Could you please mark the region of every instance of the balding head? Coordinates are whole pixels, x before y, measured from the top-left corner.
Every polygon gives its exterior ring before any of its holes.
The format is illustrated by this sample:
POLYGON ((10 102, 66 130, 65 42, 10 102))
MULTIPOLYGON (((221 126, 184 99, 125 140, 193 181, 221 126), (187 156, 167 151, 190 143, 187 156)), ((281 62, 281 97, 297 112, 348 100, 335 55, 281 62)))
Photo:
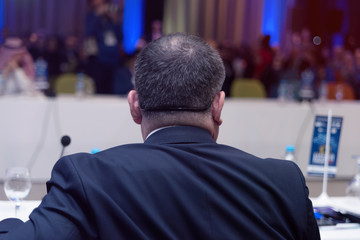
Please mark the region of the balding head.
POLYGON ((143 117, 168 124, 188 124, 195 121, 203 115, 211 116, 211 106, 216 95, 220 92, 225 76, 225 72, 223 63, 217 51, 211 47, 201 38, 183 33, 176 33, 161 37, 147 45, 140 53, 137 57, 135 65, 135 88, 137 93, 138 103, 143 117))

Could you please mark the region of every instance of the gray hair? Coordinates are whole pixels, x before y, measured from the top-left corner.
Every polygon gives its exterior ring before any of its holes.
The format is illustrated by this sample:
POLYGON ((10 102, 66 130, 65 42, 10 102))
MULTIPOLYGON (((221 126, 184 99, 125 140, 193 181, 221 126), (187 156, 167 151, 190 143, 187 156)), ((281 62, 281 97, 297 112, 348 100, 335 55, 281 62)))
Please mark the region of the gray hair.
POLYGON ((138 94, 140 107, 145 114, 154 113, 187 111, 196 112, 204 112, 210 109, 211 104, 215 96, 221 89, 225 76, 225 71, 223 63, 217 51, 211 47, 202 39, 196 36, 183 33, 176 33, 164 36, 148 44, 138 55, 135 65, 135 88, 138 94))

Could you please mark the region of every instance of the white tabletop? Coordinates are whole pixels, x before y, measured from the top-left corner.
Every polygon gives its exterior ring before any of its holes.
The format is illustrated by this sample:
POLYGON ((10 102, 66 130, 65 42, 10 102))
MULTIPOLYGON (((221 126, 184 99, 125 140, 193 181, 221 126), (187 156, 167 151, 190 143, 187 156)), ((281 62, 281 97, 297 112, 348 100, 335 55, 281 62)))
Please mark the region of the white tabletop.
POLYGON ((323 199, 316 198, 312 198, 313 206, 316 207, 324 207, 329 206, 337 210, 342 212, 347 211, 345 212, 353 213, 360 216, 360 198, 354 197, 328 197, 326 198, 321 198, 323 199))
MULTIPOLYGON (((332 226, 320 227, 321 240, 360 240, 360 224, 342 224, 344 225, 332 226)), ((32 211, 35 208, 39 205, 41 201, 23 201, 22 205, 18 211, 17 216, 15 216, 15 208, 13 203, 9 201, 0 201, 0 220, 7 218, 14 217, 19 218, 24 221, 27 221, 29 215, 32 211)), ((315 198, 313 201, 315 206, 331 206, 339 210, 345 211, 349 211, 355 213, 360 213, 360 199, 344 197, 330 197, 328 203, 317 204, 315 198)))
MULTIPOLYGON (((324 226, 320 227, 321 239, 330 240, 360 240, 360 224, 353 224, 339 224, 335 226, 324 226)), ((334 210, 342 212, 352 213, 360 216, 360 198, 350 197, 328 197, 330 198, 316 199, 312 199, 314 207, 323 207, 328 206, 333 208, 334 210)))
POLYGON ((22 219, 20 220, 25 221, 29 220, 29 216, 33 209, 40 205, 38 204, 42 201, 23 201, 20 207, 15 214, 15 205, 13 202, 7 201, 0 201, 0 220, 2 220, 6 218, 16 218, 22 219))
POLYGON ((359 240, 360 238, 360 226, 358 223, 356 226, 349 224, 352 226, 346 226, 326 227, 320 227, 320 231, 321 239, 324 240, 359 240))

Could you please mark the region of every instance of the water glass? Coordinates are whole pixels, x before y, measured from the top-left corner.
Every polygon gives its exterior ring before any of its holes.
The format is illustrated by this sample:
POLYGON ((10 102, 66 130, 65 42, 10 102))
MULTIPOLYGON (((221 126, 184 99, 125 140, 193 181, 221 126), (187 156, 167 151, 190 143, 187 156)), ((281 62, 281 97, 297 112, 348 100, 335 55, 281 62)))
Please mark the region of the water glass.
POLYGON ((346 189, 346 194, 347 196, 358 197, 360 198, 360 155, 355 155, 352 157, 356 160, 357 164, 357 168, 355 176, 351 179, 346 189))
POLYGON ((9 200, 14 202, 15 204, 15 216, 21 204, 22 200, 24 200, 29 194, 31 187, 30 171, 26 168, 20 167, 13 167, 7 169, 5 174, 4 185, 4 189, 5 193, 9 200))

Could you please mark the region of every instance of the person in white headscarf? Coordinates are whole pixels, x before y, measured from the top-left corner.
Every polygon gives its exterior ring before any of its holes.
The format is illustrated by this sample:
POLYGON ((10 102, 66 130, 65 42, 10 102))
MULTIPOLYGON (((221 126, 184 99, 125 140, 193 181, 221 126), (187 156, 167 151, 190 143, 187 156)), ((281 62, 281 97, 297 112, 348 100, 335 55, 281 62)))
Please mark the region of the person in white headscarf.
POLYGON ((33 91, 34 75, 34 62, 31 56, 20 38, 14 37, 10 37, 5 40, 4 44, 0 48, 0 69, 1 77, 3 81, 2 87, 2 91, 4 94, 8 94, 29 93, 33 91))

